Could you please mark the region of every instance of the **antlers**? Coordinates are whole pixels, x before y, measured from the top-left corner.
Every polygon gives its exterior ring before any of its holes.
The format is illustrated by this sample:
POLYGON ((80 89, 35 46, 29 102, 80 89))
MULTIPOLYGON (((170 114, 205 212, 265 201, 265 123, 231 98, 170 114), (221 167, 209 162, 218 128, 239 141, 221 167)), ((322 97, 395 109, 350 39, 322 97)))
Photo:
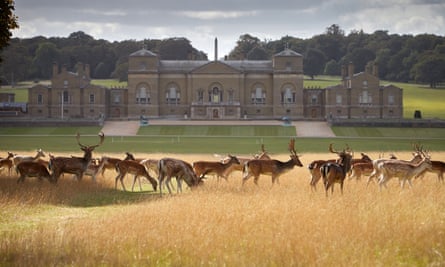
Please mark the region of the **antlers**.
POLYGON ((89 146, 84 145, 80 143, 80 135, 81 134, 77 133, 76 139, 78 143, 78 145, 82 148, 87 148, 87 147, 91 148, 95 148, 101 145, 104 141, 104 139, 105 137, 103 132, 101 132, 97 135, 100 137, 100 140, 98 144, 89 146))
POLYGON ((291 154, 296 156, 297 154, 295 148, 295 140, 293 137, 291 140, 290 138, 289 146, 289 150, 291 154))

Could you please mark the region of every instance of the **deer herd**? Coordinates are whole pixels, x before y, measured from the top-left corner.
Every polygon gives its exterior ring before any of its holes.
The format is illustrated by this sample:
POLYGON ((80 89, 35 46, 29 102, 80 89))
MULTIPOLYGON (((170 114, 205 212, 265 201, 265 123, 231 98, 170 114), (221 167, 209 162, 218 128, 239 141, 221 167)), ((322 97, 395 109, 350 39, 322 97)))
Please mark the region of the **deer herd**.
MULTIPOLYGON (((191 164, 183 160, 168 157, 157 159, 135 158, 133 154, 126 152, 123 159, 104 156, 100 158, 93 158, 93 150, 102 145, 105 137, 102 131, 99 135, 99 143, 92 145, 85 145, 80 142, 80 134, 76 136, 77 143, 83 153, 83 157, 71 156, 72 157, 48 155, 49 161, 43 160, 46 156, 43 150, 38 149, 35 156, 18 155, 8 151, 6 158, 0 158, 0 171, 5 170, 9 177, 13 175, 14 170, 19 177, 16 183, 23 183, 26 177, 35 177, 40 180, 46 179, 50 182, 56 184, 62 175, 71 174, 79 181, 85 176, 91 176, 93 181, 96 182, 96 176, 100 174, 104 176, 106 170, 116 172, 115 183, 116 190, 119 182, 125 192, 124 178, 129 174, 133 175, 132 192, 137 181, 142 192, 141 177, 147 179, 155 192, 158 188, 161 195, 164 184, 172 195, 172 186, 171 179, 175 177, 177 193, 182 192, 182 184, 183 180, 191 189, 203 184, 207 175, 214 175, 219 183, 221 177, 227 181, 230 175, 237 171, 242 172, 242 187, 252 177, 257 186, 260 175, 271 175, 272 185, 279 182, 279 177, 292 170, 295 166, 302 167, 303 165, 295 149, 295 139, 290 140, 288 148, 290 160, 284 162, 276 159, 272 159, 262 145, 261 153, 248 158, 243 158, 231 155, 219 161, 196 161, 191 164)), ((381 190, 391 178, 398 178, 402 189, 407 181, 412 188, 412 180, 421 177, 428 171, 437 174, 438 180, 443 183, 443 174, 445 170, 445 163, 441 161, 431 160, 428 152, 418 145, 414 145, 413 157, 409 160, 402 160, 392 155, 388 158, 379 157, 373 160, 363 152, 360 158, 354 158, 354 153, 348 145, 340 151, 334 149, 333 144, 329 144, 328 151, 337 156, 330 159, 313 160, 308 166, 310 174, 310 187, 315 192, 318 181, 322 180, 327 197, 330 189, 333 195, 334 184, 338 182, 342 195, 345 178, 359 179, 363 176, 368 176, 367 185, 376 180, 381 190)))

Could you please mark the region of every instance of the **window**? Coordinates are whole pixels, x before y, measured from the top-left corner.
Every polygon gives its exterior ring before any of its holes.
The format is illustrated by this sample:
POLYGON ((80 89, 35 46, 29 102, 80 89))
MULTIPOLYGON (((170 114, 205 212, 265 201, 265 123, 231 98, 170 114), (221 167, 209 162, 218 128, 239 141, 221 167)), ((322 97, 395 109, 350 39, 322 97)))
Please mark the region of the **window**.
POLYGON ((142 61, 140 62, 139 63, 139 69, 142 70, 146 70, 147 69, 147 65, 146 62, 142 61))
POLYGON ((368 91, 362 91, 362 92, 359 96, 359 103, 362 104, 371 104, 372 102, 372 97, 369 93, 368 91))
POLYGON ((318 103, 318 99, 317 95, 311 95, 311 104, 314 105, 318 103))
POLYGON ((233 103, 234 99, 234 91, 235 90, 232 89, 228 90, 228 101, 231 105, 233 103))
POLYGON ((67 88, 68 86, 68 81, 66 80, 64 80, 64 88, 67 88))
POLYGON ((336 103, 337 105, 341 105, 342 103, 342 95, 338 94, 336 96, 336 103))
POLYGON ((137 89, 136 94, 136 103, 141 104, 149 104, 150 102, 150 91, 144 87, 140 87, 142 88, 137 89))
POLYGON ((121 100, 121 95, 118 93, 114 93, 112 97, 113 104, 120 104, 121 100))
POLYGON ((43 95, 42 94, 38 94, 37 97, 37 104, 44 104, 43 97, 43 95))
POLYGON ((89 102, 90 104, 94 104, 95 102, 95 95, 94 94, 90 94, 89 97, 89 102))
POLYGON ((169 104, 179 104, 180 100, 180 93, 178 89, 174 86, 171 86, 166 92, 166 103, 169 104))
POLYGON ((222 100, 222 91, 217 87, 213 87, 212 92, 211 102, 214 103, 220 103, 222 100))
POLYGON ((204 90, 200 89, 199 89, 197 93, 198 93, 197 98, 199 103, 203 103, 204 94, 204 90))
POLYGON ((68 91, 63 91, 62 95, 62 99, 63 103, 69 103, 69 96, 68 91))
POLYGON ((365 80, 363 82, 363 88, 366 89, 368 88, 368 82, 369 81, 365 80))
POLYGON ((266 94, 261 87, 257 87, 253 92, 252 90, 251 96, 251 100, 252 104, 265 104, 266 102, 266 94))
POLYGON ((388 98, 388 103, 389 105, 393 105, 395 103, 395 99, 394 95, 389 95, 388 98))
POLYGON ((296 102, 296 92, 289 87, 288 87, 284 89, 285 90, 281 92, 281 103, 284 104, 292 104, 296 102))

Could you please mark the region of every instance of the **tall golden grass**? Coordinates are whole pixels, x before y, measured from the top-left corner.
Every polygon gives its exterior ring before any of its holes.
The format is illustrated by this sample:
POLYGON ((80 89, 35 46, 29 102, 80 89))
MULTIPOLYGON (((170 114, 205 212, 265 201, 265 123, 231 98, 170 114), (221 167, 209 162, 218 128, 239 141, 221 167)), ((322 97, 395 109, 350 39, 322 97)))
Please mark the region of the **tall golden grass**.
MULTIPOLYGON (((63 177, 56 186, 30 178, 20 185, 16 185, 16 177, 0 177, 0 265, 29 266, 79 265, 86 266, 300 266, 445 266, 445 185, 438 182, 435 175, 429 173, 422 179, 415 179, 413 188, 401 189, 396 179, 389 181, 387 189, 380 191, 374 182, 367 187, 364 179, 346 181, 344 195, 340 194, 338 184, 327 198, 320 182, 316 193, 310 190, 307 166, 311 160, 332 158, 332 154, 305 154, 301 159, 305 166, 296 168, 280 178, 280 184, 272 187, 270 176, 262 176, 257 187, 251 180, 241 187, 241 173, 236 173, 226 182, 209 178, 203 186, 196 190, 160 197, 152 192, 149 184, 145 182, 145 192, 125 192, 113 190, 115 173, 108 173, 94 184, 87 178, 79 182, 63 177)), ((210 155, 167 155, 191 162, 202 159, 211 160, 210 155)), ((433 158, 443 160, 445 153, 434 153, 433 158)), ((288 155, 273 155, 277 159, 288 160, 288 155)), ((399 158, 411 158, 408 153, 399 153, 399 158)), ((153 158, 159 158, 166 155, 144 155, 153 158)), ((131 185, 131 177, 126 177, 126 184, 131 185)), ((369 153, 374 159, 379 155, 369 153)))

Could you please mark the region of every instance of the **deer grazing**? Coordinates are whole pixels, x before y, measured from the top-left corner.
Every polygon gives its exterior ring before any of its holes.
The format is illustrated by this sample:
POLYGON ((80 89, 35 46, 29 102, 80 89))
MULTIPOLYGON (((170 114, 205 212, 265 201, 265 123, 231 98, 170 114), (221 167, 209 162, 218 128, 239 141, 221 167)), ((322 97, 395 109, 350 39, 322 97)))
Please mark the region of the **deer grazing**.
POLYGON ((143 165, 138 162, 131 160, 121 160, 123 161, 119 161, 116 165, 116 170, 118 174, 115 179, 115 189, 117 189, 117 184, 118 180, 119 180, 124 191, 127 191, 123 182, 123 178, 128 174, 133 174, 134 178, 132 187, 132 191, 134 191, 134 186, 136 182, 137 178, 139 182, 140 191, 142 191, 142 188, 140 180, 138 178, 141 176, 146 178, 152 185, 154 191, 158 190, 157 189, 157 183, 156 179, 149 175, 144 165, 143 165))
POLYGON ((336 162, 329 162, 324 164, 320 167, 320 171, 323 179, 324 187, 325 185, 326 196, 328 196, 328 191, 330 187, 332 195, 335 182, 340 184, 341 194, 343 194, 343 186, 345 178, 350 168, 352 157, 352 153, 348 150, 344 149, 343 151, 339 152, 334 150, 331 143, 329 146, 329 152, 339 155, 339 160, 336 162))
POLYGON ((204 178, 205 175, 210 174, 216 174, 218 183, 221 177, 225 179, 227 182, 228 172, 229 168, 233 166, 234 165, 239 165, 240 163, 236 156, 229 155, 227 156, 231 159, 225 163, 220 162, 208 161, 197 161, 193 163, 193 167, 194 171, 198 177, 203 178, 204 178))
POLYGON ((78 133, 76 137, 77 141, 80 148, 84 153, 83 157, 51 157, 49 165, 53 172, 52 174, 54 182, 57 182, 59 178, 62 173, 67 173, 76 175, 77 179, 81 180, 84 173, 88 167, 92 159, 92 153, 94 149, 102 144, 105 138, 103 132, 99 133, 100 140, 98 144, 94 145, 87 146, 80 143, 80 136, 78 133))
POLYGON ((11 170, 13 166, 13 162, 12 159, 14 156, 14 154, 10 152, 6 152, 8 153, 8 156, 5 158, 0 159, 0 170, 4 169, 8 170, 8 176, 11 176, 11 170))
POLYGON ((24 182, 25 178, 28 177, 37 177, 42 182, 43 178, 47 179, 52 183, 54 183, 54 181, 46 166, 38 162, 30 161, 21 161, 16 167, 17 172, 19 175, 19 179, 18 177, 17 183, 24 182))
POLYGON ((272 187, 275 182, 279 183, 279 177, 285 173, 291 170, 296 166, 302 167, 303 166, 295 150, 295 139, 291 139, 289 144, 290 160, 284 162, 277 160, 268 160, 254 159, 249 161, 244 165, 242 185, 251 177, 254 176, 254 183, 258 186, 258 180, 261 174, 271 175, 272 181, 272 187))
POLYGON ((402 190, 407 180, 411 188, 412 186, 411 179, 417 176, 426 170, 432 170, 432 164, 428 155, 421 151, 423 158, 420 162, 416 163, 407 162, 394 160, 385 161, 381 163, 380 168, 379 184, 380 190, 383 185, 386 189, 386 183, 393 177, 398 177, 401 184, 402 190))
POLYGON ((195 173, 192 166, 188 163, 182 160, 171 158, 163 158, 158 161, 159 178, 158 176, 160 193, 162 197, 162 185, 165 179, 167 188, 170 194, 172 194, 170 186, 170 181, 172 177, 176 177, 177 181, 177 192, 182 191, 181 180, 184 180, 188 186, 192 189, 199 185, 203 183, 202 178, 199 178, 195 173))
POLYGON ((104 176, 106 170, 109 170, 116 171, 116 164, 121 161, 124 160, 135 160, 132 154, 127 152, 126 153, 126 157, 123 159, 116 158, 112 157, 108 157, 107 160, 107 161, 104 165, 101 172, 102 176, 104 176))

